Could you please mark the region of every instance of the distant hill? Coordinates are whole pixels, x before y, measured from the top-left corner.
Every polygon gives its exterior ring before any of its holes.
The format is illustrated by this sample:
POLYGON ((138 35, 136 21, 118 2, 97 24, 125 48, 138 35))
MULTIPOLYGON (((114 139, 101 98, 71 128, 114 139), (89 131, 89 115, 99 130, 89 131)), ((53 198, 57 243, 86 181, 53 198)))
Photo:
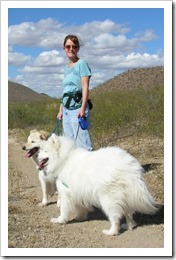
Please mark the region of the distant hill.
POLYGON ((95 94, 107 92, 112 92, 117 90, 124 89, 128 90, 140 87, 149 88, 151 87, 162 86, 164 85, 164 67, 162 66, 157 66, 159 67, 142 68, 132 69, 125 72, 116 76, 113 78, 99 85, 95 88, 91 90, 91 94, 95 94))
POLYGON ((9 81, 8 82, 8 101, 9 103, 14 102, 26 102, 37 101, 48 100, 52 98, 45 94, 40 94, 25 86, 20 84, 9 81))

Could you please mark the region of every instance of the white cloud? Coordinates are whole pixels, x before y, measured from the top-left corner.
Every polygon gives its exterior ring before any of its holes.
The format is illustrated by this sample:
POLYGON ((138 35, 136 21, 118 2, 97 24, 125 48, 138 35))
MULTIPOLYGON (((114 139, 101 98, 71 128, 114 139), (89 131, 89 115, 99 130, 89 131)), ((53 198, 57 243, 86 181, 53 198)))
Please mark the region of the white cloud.
POLYGON ((111 34, 107 34, 108 33, 104 34, 101 34, 94 38, 95 44, 96 44, 96 48, 100 48, 101 50, 101 48, 105 49, 112 48, 117 48, 123 46, 125 45, 123 44, 127 44, 127 40, 126 36, 122 35, 115 36, 111 34))
POLYGON ((68 27, 65 25, 51 18, 47 18, 49 19, 44 19, 37 22, 36 23, 32 22, 25 22, 18 25, 14 25, 9 27, 9 44, 15 44, 23 46, 36 46, 46 48, 55 48, 62 47, 64 36, 72 32, 76 32, 84 41, 89 42, 94 37, 102 34, 111 33, 118 33, 122 34, 126 33, 130 30, 122 24, 117 24, 112 21, 108 19, 104 21, 100 22, 101 21, 95 21, 81 25, 77 26, 73 25, 68 27))
POLYGON ((142 56, 140 53, 134 54, 136 53, 130 53, 126 58, 126 62, 123 63, 128 64, 129 69, 130 68, 139 67, 158 66, 164 65, 163 64, 163 58, 160 58, 157 54, 151 55, 147 53, 144 53, 142 56))
POLYGON ((26 64, 27 62, 31 60, 31 56, 29 55, 27 56, 22 53, 13 52, 9 52, 8 56, 9 64, 10 65, 17 66, 21 66, 26 64))
POLYGON ((77 30, 81 37, 82 36, 83 36, 85 40, 89 41, 94 37, 97 35, 99 35, 107 33, 117 33, 124 34, 128 32, 130 30, 125 25, 121 24, 117 24, 112 21, 108 19, 107 19, 103 21, 95 21, 88 23, 86 23, 76 28, 76 32, 77 30))
POLYGON ((32 22, 25 22, 18 25, 14 25, 9 27, 8 33, 9 37, 9 44, 14 44, 22 46, 36 46, 45 48, 56 47, 62 46, 61 45, 61 43, 65 35, 65 33, 60 33, 60 29, 64 26, 60 23, 51 18, 47 18, 49 19, 43 19, 36 23, 32 22))
POLYGON ((145 31, 136 33, 132 38, 128 37, 129 28, 124 24, 119 24, 107 19, 103 21, 94 21, 80 25, 67 26, 67 24, 63 24, 51 18, 47 18, 36 22, 27 22, 15 25, 9 27, 9 64, 15 66, 21 66, 16 78, 10 79, 30 87, 39 93, 43 92, 56 97, 61 95, 62 90, 63 70, 64 66, 67 62, 67 58, 63 50, 63 42, 64 38, 67 34, 75 32, 83 40, 84 46, 80 48, 79 56, 88 62, 92 70, 93 74, 90 83, 91 88, 112 78, 125 70, 137 67, 159 66, 164 64, 163 50, 158 49, 157 53, 152 54, 143 49, 143 43, 152 42, 157 36, 152 29, 145 29, 145 31), (38 48, 39 52, 38 57, 32 57, 32 53, 26 55, 21 52, 13 51, 16 45, 22 49, 26 47, 38 48))
MULTIPOLYGON (((25 73, 26 74, 35 74, 35 78, 38 77, 45 75, 45 76, 47 79, 49 74, 50 80, 53 75, 57 74, 59 78, 63 78, 63 68, 65 63, 64 60, 65 60, 64 57, 61 56, 60 52, 56 50, 51 50, 53 51, 46 51, 39 54, 39 56, 34 59, 29 63, 22 68, 18 69, 21 74, 25 73)), ((27 77, 27 76, 28 75, 24 76, 27 77)))
POLYGON ((59 66, 64 64, 64 59, 65 58, 61 57, 60 52, 56 50, 51 50, 53 51, 43 52, 42 52, 37 58, 34 63, 34 66, 40 67, 44 67, 48 66, 47 67, 51 66, 51 67, 55 66, 59 66))
POLYGON ((138 40, 143 41, 149 41, 153 40, 157 38, 157 36, 155 35, 153 30, 145 30, 144 33, 137 33, 136 35, 138 40))

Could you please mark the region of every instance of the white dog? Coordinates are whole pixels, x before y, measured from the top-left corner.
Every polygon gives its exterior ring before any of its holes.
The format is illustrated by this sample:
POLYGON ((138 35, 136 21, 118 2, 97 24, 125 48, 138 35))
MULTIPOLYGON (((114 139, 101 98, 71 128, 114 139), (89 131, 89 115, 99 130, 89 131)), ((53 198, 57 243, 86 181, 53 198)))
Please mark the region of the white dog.
POLYGON ((74 142, 65 137, 60 136, 58 137, 53 134, 46 143, 42 143, 42 148, 39 152, 38 157, 40 161, 40 167, 45 169, 48 174, 53 174, 58 177, 57 186, 61 200, 60 209, 61 215, 57 218, 52 218, 50 222, 57 223, 65 223, 74 218, 80 220, 85 218, 88 211, 94 206, 101 209, 106 215, 111 222, 111 226, 109 230, 103 230, 103 233, 107 235, 117 235, 120 228, 120 219, 125 215, 128 227, 131 231, 135 225, 133 218, 133 213, 138 212, 146 214, 154 214, 157 210, 157 206, 152 196, 149 192, 143 178, 143 169, 137 160, 125 151, 117 147, 112 147, 102 148, 96 151, 88 151, 81 148, 76 148, 74 142))
MULTIPOLYGON (((36 165, 37 167, 37 169, 39 169, 38 164, 39 164, 38 157, 38 150, 40 145, 48 139, 49 135, 50 134, 46 132, 41 130, 39 131, 35 129, 30 131, 30 136, 29 134, 27 142, 22 148, 22 149, 28 151, 26 155, 27 158, 31 157, 36 165)), ((39 173, 39 178, 41 185, 43 197, 41 203, 39 203, 39 206, 44 206, 48 205, 48 195, 52 196, 56 191, 56 178, 54 178, 52 174, 48 174, 44 171, 46 170, 39 170, 38 175, 39 173)), ((59 197, 57 202, 58 208, 59 206, 59 197)))

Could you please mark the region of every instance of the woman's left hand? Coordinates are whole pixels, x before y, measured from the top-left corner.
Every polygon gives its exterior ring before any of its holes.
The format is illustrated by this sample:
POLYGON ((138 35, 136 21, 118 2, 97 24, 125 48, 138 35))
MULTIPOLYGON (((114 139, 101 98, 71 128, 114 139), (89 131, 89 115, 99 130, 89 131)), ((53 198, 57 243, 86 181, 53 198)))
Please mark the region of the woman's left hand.
POLYGON ((80 109, 79 114, 78 112, 78 117, 85 117, 85 110, 84 109, 80 109))

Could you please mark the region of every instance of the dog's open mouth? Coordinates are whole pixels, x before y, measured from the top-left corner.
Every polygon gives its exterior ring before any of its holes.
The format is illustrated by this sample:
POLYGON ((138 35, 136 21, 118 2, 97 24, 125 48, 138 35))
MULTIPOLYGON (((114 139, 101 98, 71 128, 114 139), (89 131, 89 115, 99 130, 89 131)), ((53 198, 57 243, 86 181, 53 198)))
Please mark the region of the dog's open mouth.
POLYGON ((49 157, 45 158, 39 162, 39 169, 43 169, 46 165, 47 161, 48 163, 49 158, 47 158, 49 157))
POLYGON ((27 152, 26 157, 28 158, 35 154, 39 149, 38 147, 35 147, 31 149, 27 152))

